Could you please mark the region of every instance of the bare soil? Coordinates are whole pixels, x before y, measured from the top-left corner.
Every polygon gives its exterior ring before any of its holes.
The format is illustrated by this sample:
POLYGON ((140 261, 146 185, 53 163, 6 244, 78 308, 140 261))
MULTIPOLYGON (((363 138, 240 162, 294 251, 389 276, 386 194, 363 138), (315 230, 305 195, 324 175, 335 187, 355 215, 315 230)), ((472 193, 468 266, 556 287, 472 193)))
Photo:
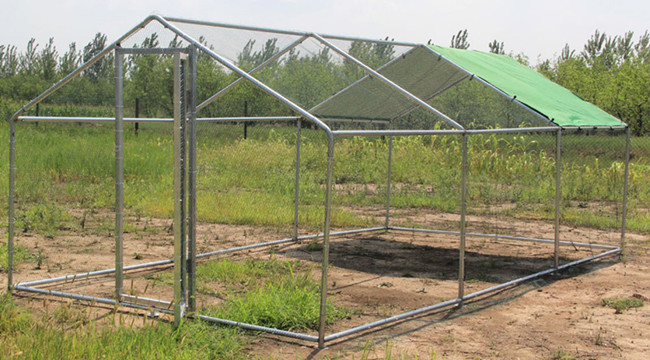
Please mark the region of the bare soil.
MULTIPOLYGON (((650 352, 650 240, 644 235, 628 234, 627 254, 623 262, 618 256, 601 259, 507 289, 454 308, 414 317, 386 327, 364 332, 331 343, 327 349, 319 350, 313 344, 264 334, 254 337, 249 348, 251 356, 278 358, 386 358, 389 352, 393 358, 497 359, 564 358, 587 359, 648 359, 650 352), (602 306, 602 298, 632 298, 643 299, 646 305, 616 314, 614 309, 602 306)), ((454 298, 458 295, 458 235, 390 231, 333 237, 330 251, 329 294, 336 303, 354 309, 353 315, 330 326, 330 333, 454 298)), ((71 215, 83 220, 83 227, 48 238, 30 233, 18 233, 17 243, 28 248, 37 260, 18 264, 14 282, 46 278, 114 267, 114 236, 106 225, 113 218, 109 212, 85 214, 71 210, 71 215)), ((552 266, 553 245, 503 239, 469 237, 467 242, 465 294, 469 294, 552 266)), ((125 263, 132 264, 172 258, 173 252, 171 220, 128 216, 124 244, 125 263)), ((198 251, 203 252, 288 237, 281 229, 212 224, 198 224, 198 251)), ((305 241, 229 255, 238 258, 271 256, 297 260, 310 265, 315 279, 319 276, 322 253, 305 241)), ((470 231, 506 232, 510 229, 523 229, 527 236, 552 238, 553 227, 546 223, 474 216, 469 218, 470 231)), ((140 296, 171 300, 170 287, 151 280, 155 274, 170 270, 169 265, 131 273, 126 276, 125 291, 140 296)), ((107 276, 53 285, 51 289, 112 298, 114 278, 107 276)), ((458 220, 457 215, 403 209, 398 217, 408 224, 425 224, 430 228, 453 229, 458 220)), ((609 232, 584 228, 562 227, 563 239, 583 243, 595 242, 616 244, 617 238, 609 232)), ((87 313, 97 318, 138 325, 150 321, 170 320, 166 316, 149 321, 142 312, 125 309, 118 318, 108 316, 114 309, 94 304, 87 313)), ((17 300, 36 313, 47 311, 51 303, 68 303, 64 300, 19 292, 17 300)), ((567 245, 561 249, 561 263, 593 255, 602 251, 567 245)), ((370 218, 381 218, 384 210, 352 209, 370 218)), ((202 297, 201 304, 213 302, 207 297, 202 297)), ((7 279, 3 275, 0 284, 5 288, 7 279)))

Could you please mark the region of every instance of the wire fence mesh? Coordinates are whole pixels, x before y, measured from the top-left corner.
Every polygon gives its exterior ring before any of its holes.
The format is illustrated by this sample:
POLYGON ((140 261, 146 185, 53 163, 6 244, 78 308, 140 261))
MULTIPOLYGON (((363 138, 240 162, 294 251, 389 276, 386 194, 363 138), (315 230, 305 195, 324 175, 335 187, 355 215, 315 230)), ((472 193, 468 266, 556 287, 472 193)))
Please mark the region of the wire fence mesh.
MULTIPOLYGON (((576 243, 619 245, 623 213, 626 131, 584 129, 562 131, 559 155, 556 132, 523 132, 467 135, 466 214, 463 210, 463 135, 337 137, 334 144, 331 232, 363 228, 367 233, 332 237, 328 276, 330 328, 344 328, 458 297, 458 276, 466 294, 553 267, 557 204, 559 213, 560 265, 589 256, 597 250, 576 243), (466 256, 460 254, 462 215, 466 215, 466 256)), ((307 237, 324 232, 328 135, 306 120, 263 121, 198 121, 197 252, 205 253, 281 239, 288 240, 263 250, 250 248, 236 254, 201 261, 197 273, 199 309, 208 315, 290 330, 303 329, 313 334, 318 328, 320 279, 325 246, 322 237, 307 237)), ((16 216, 17 242, 39 266, 58 274, 113 267, 114 132, 108 124, 17 124, 16 216), (97 253, 98 260, 86 261, 86 253, 97 253)), ((452 129, 444 119, 366 74, 313 39, 278 57, 254 77, 276 87, 301 106, 317 110, 334 129, 452 129), (340 95, 321 107, 315 106, 335 93, 340 95), (351 92, 340 91, 356 81, 358 86, 351 92), (284 83, 278 74, 294 75, 284 83)), ((171 124, 142 123, 125 126, 125 256, 128 264, 173 257, 173 140, 171 124)), ((454 90, 423 99, 469 128, 548 126, 537 116, 475 82, 419 50, 406 47, 389 49, 371 43, 336 41, 344 50, 368 56, 368 64, 415 95, 436 93, 458 84, 454 90), (424 62, 432 77, 419 82, 394 60, 424 62)), ((126 117, 172 117, 171 57, 158 55, 127 56, 126 117), (155 80, 138 71, 149 67, 157 69, 155 80)), ((276 37, 267 33, 210 30, 202 41, 224 50, 229 60, 249 71, 298 40, 299 36, 276 37), (213 41, 238 32, 236 40, 227 48, 213 41)), ((636 233, 650 233, 650 142, 644 137, 631 138, 627 230, 636 233)), ((199 117, 296 116, 292 111, 248 82, 241 82, 199 112, 199 117)), ((26 115, 114 117, 112 86, 83 79, 93 90, 82 96, 64 92, 26 115)), ((173 301, 173 273, 155 270, 128 275, 124 288, 129 295, 173 301)), ((240 78, 204 54, 198 60, 199 103, 240 78)), ((153 46, 153 41, 182 47, 177 38, 155 37, 155 27, 130 39, 124 46, 153 46)), ((111 283, 89 285, 88 294, 111 297, 111 283)), ((73 281, 58 285, 60 289, 82 288, 73 281)))

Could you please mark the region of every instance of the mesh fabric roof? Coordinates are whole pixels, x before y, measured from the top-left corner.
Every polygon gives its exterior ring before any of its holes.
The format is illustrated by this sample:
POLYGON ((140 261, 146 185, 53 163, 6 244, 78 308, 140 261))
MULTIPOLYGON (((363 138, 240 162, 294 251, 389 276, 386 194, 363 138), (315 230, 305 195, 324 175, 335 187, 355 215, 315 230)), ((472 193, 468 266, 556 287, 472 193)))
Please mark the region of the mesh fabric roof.
POLYGON ((624 123, 592 104, 583 100, 567 89, 551 81, 535 71, 519 63, 508 56, 429 45, 432 50, 496 87, 502 91, 543 115, 559 126, 624 126, 624 123))
MULTIPOLYGON (((482 79, 536 112, 556 125, 565 127, 618 126, 625 126, 624 123, 592 104, 583 100, 567 89, 551 81, 535 71, 507 56, 468 50, 457 49, 431 45, 429 47, 433 52, 421 47, 416 47, 379 69, 378 72, 418 97, 428 102, 433 98, 456 87, 471 74, 482 79)), ((383 119, 387 120, 395 118, 415 105, 392 89, 371 76, 366 76, 359 81, 336 94, 311 110, 316 115, 325 119, 348 118, 383 119)), ((550 125, 540 118, 531 121, 532 114, 525 119, 519 112, 520 124, 513 123, 512 127, 541 126, 550 125)), ((479 111, 475 112, 485 122, 489 118, 487 108, 482 117, 479 111)), ((503 126, 503 124, 493 123, 484 126, 503 126)), ((472 127, 471 124, 461 122, 464 127, 472 127)), ((454 113, 447 113, 459 122, 454 113)), ((443 105, 439 110, 448 111, 443 105)))

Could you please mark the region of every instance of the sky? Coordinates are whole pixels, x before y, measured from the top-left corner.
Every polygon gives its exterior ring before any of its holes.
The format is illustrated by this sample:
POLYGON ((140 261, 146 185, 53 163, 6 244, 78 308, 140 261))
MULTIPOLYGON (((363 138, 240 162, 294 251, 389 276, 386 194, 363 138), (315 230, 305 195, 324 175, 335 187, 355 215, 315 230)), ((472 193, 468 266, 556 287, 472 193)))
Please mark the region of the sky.
POLYGON ((74 40, 78 49, 89 42, 97 32, 105 33, 111 42, 151 14, 256 26, 373 38, 389 37, 402 41, 425 43, 431 40, 434 44, 448 46, 452 35, 466 28, 471 49, 487 51, 489 42, 495 39, 504 43, 506 52, 524 53, 533 65, 541 59, 555 58, 567 42, 572 49, 580 50, 596 29, 611 35, 622 35, 627 31, 634 31, 634 41, 650 27, 650 0, 562 0, 528 1, 495 0, 489 1, 467 0, 450 1, 420 0, 265 0, 178 0, 174 1, 160 0, 1 0, 3 13, 0 25, 0 44, 12 44, 23 50, 31 37, 35 38, 37 43, 45 44, 51 36, 61 55, 74 40))

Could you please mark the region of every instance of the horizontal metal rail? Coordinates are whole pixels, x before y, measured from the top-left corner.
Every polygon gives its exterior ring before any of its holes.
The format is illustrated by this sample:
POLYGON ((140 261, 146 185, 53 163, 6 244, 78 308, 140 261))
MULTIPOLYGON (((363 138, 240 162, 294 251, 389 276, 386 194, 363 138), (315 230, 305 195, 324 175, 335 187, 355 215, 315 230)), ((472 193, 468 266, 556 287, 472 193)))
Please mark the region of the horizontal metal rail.
POLYGON ((397 315, 342 331, 325 337, 326 342, 367 330, 398 321, 453 305, 513 286, 535 278, 543 276, 573 266, 600 258, 615 254, 620 252, 620 248, 609 251, 562 265, 556 269, 554 268, 542 271, 526 276, 501 284, 476 292, 467 295, 462 298, 457 298, 397 315))
POLYGON ((197 118, 196 121, 201 122, 273 122, 292 121, 296 121, 302 118, 298 116, 269 116, 265 117, 211 117, 197 118))
MULTIPOLYGON (((25 122, 64 122, 62 123, 70 122, 74 123, 79 122, 92 122, 90 123, 99 122, 114 122, 116 117, 75 117, 41 116, 20 116, 15 120, 25 122)), ((161 123, 166 122, 171 122, 174 120, 170 118, 124 118, 123 121, 126 122, 138 122, 142 123, 151 122, 161 123)))
MULTIPOLYGON (((520 236, 515 236, 496 234, 472 233, 466 233, 466 236, 479 237, 483 237, 499 239, 516 240, 545 243, 553 243, 556 241, 548 239, 524 237, 520 236)), ((459 235, 460 231, 426 229, 402 227, 389 227, 389 230, 407 231, 442 234, 459 235)), ((606 249, 614 249, 618 248, 617 246, 598 244, 593 244, 576 242, 566 241, 560 241, 559 243, 563 245, 574 245, 578 247, 582 247, 606 249)))
MULTIPOLYGON (((119 302, 113 299, 104 298, 64 292, 46 289, 42 289, 38 288, 21 285, 16 285, 13 289, 20 291, 36 293, 46 295, 55 296, 91 302, 92 303, 97 303, 111 305, 118 305, 133 308, 144 310, 151 310, 152 306, 140 305, 138 304, 127 302, 119 302)), ((169 309, 153 306, 157 310, 168 313, 173 313, 169 309)))
POLYGON ((121 299, 120 303, 128 302, 139 305, 146 305, 171 309, 171 307, 173 304, 172 302, 163 300, 133 295, 127 294, 121 294, 121 299))
MULTIPOLYGON (((63 281, 73 281, 91 277, 110 274, 115 272, 115 268, 86 272, 51 278, 18 283, 16 286, 32 286, 48 284, 63 281)), ((228 253, 262 247, 275 245, 295 241, 297 239, 291 238, 283 239, 259 243, 198 254, 197 253, 196 258, 202 258, 220 254, 228 253)), ((123 268, 124 271, 173 264, 173 259, 166 259, 127 266, 123 268)), ((386 230, 386 227, 375 227, 369 228, 339 231, 330 233, 331 236, 338 236, 365 232, 369 232, 386 230)), ((321 233, 317 234, 299 236, 297 240, 313 239, 325 236, 321 233)))
POLYGON ((583 130, 624 130, 628 128, 628 125, 619 125, 615 126, 566 126, 562 127, 562 130, 570 130, 574 131, 583 130))
POLYGON ((467 134, 500 134, 507 133, 505 134, 516 133, 524 133, 551 132, 555 132, 560 131, 558 127, 552 126, 554 127, 539 127, 507 128, 485 129, 479 129, 467 130, 467 134))
POLYGON ((389 119, 378 119, 356 118, 352 118, 354 117, 347 118, 325 117, 323 117, 323 121, 327 123, 371 123, 390 124, 391 120, 389 119))
POLYGON ((135 55, 173 55, 178 53, 189 54, 189 48, 116 48, 116 52, 119 54, 130 55, 130 54, 135 55))
MULTIPOLYGON (((205 26, 226 28, 242 30, 262 32, 298 36, 311 35, 310 32, 287 30, 241 25, 223 23, 188 19, 172 17, 167 17, 163 16, 164 19, 171 22, 205 26)), ((326 34, 319 34, 324 38, 337 40, 350 41, 359 41, 376 43, 381 44, 389 44, 397 46, 419 46, 420 44, 416 43, 377 39, 371 39, 347 36, 326 34)))
POLYGON ((455 299, 446 301, 436 304, 411 311, 387 318, 362 325, 329 335, 324 338, 326 342, 333 340, 356 333, 367 330, 394 322, 428 312, 460 303, 462 299, 457 298, 455 299))
POLYGON ((471 134, 499 134, 522 133, 555 132, 559 131, 559 127, 532 127, 530 128, 509 128, 487 129, 465 130, 337 130, 332 132, 335 137, 368 136, 400 136, 423 135, 454 135, 471 134))
MULTIPOLYGON (((107 122, 114 122, 116 118, 112 117, 65 117, 43 116, 19 116, 16 121, 31 122, 107 122)), ((269 116, 267 117, 215 117, 197 118, 196 121, 203 122, 269 122, 296 121, 302 118, 298 116, 269 116)), ((144 123, 148 122, 163 123, 169 123, 173 122, 173 118, 124 118, 123 122, 137 122, 144 123)))
MULTIPOLYGON (((222 254, 257 248, 302 240, 318 238, 325 236, 321 233, 317 234, 299 236, 297 239, 291 238, 286 238, 278 240, 247 245, 225 249, 199 254, 195 257, 200 258, 222 254)), ((385 227, 375 227, 377 228, 358 229, 334 232, 330 232, 330 236, 338 236, 357 233, 378 231, 385 230, 385 227)))
POLYGON ((279 329, 256 325, 224 319, 204 315, 200 315, 200 314, 195 316, 202 320, 240 327, 245 329, 257 331, 261 331, 273 334, 309 341, 316 342, 318 341, 318 337, 306 334, 288 331, 279 329))
POLYGON ((552 268, 526 276, 504 283, 492 287, 467 295, 463 299, 464 301, 473 299, 489 293, 501 290, 505 288, 519 284, 535 278, 550 274, 574 266, 598 259, 604 257, 617 254, 621 252, 621 248, 616 248, 611 250, 585 258, 577 260, 561 265, 556 268, 552 268))
MULTIPOLYGON (((72 280, 73 281, 91 277, 110 274, 115 272, 115 268, 86 272, 71 275, 63 276, 52 278, 19 283, 16 285, 29 286, 42 285, 56 282, 72 280)), ((124 271, 129 270, 133 270, 165 265, 172 264, 174 259, 166 259, 162 260, 127 266, 123 268, 124 271)))
POLYGON ((424 135, 461 135, 465 133, 465 130, 337 130, 332 132, 335 137, 342 137, 365 136, 401 136, 424 135))

